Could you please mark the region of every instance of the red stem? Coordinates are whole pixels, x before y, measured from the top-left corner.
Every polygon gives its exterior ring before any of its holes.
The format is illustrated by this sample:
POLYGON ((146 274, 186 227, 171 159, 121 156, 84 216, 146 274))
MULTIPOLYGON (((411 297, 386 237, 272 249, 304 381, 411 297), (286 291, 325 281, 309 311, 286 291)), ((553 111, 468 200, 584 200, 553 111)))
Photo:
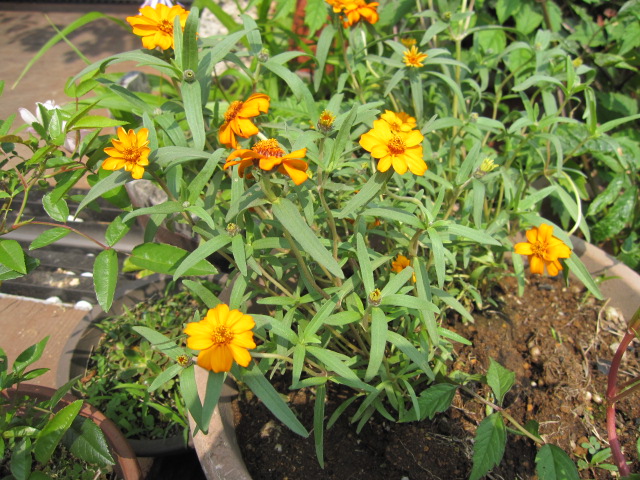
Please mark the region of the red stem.
POLYGON ((614 461, 618 468, 622 477, 627 476, 631 473, 626 461, 616 432, 615 403, 615 398, 617 394, 617 375, 623 355, 631 342, 635 337, 635 331, 627 331, 618 348, 613 358, 608 376, 607 399, 607 408, 606 412, 607 430, 610 446, 614 461))

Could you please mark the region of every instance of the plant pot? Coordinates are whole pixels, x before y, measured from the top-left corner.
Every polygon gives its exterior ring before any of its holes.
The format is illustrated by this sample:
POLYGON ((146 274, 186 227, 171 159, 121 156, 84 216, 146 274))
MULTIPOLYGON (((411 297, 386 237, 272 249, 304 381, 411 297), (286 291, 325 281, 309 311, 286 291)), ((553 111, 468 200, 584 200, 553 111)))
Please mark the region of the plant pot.
MULTIPOLYGON (((203 469, 208 479, 217 479, 230 478, 242 480, 250 480, 251 476, 242 458, 235 433, 234 418, 231 404, 237 393, 232 385, 225 384, 221 397, 213 415, 209 429, 209 435, 204 435, 200 432, 193 436, 193 442, 203 469)), ((609 305, 620 309, 628 321, 640 305, 640 275, 616 259, 610 256, 600 249, 576 237, 572 237, 574 250, 592 276, 612 277, 599 285, 604 297, 610 299, 609 305)), ((205 390, 207 379, 207 373, 204 369, 196 368, 196 379, 201 396, 205 390)), ((573 281, 577 281, 574 276, 573 281)))
MULTIPOLYGON (((130 308, 156 294, 163 292, 167 284, 168 280, 158 275, 154 275, 131 283, 118 293, 111 309, 107 314, 100 307, 96 307, 79 322, 66 344, 61 357, 57 374, 57 386, 63 385, 73 378, 84 376, 92 353, 104 334, 95 324, 108 316, 119 315, 124 311, 124 307, 130 308)), ((150 457, 175 454, 182 452, 189 448, 182 435, 176 434, 163 439, 132 439, 128 440, 136 454, 141 457, 150 457)))
MULTIPOLYGON (((91 419, 102 431, 108 443, 113 457, 116 462, 114 466, 116 473, 126 480, 139 480, 143 478, 141 470, 135 453, 127 440, 114 422, 104 416, 99 410, 88 404, 84 403, 80 413, 81 416, 91 419)), ((52 388, 43 386, 27 384, 20 384, 17 388, 13 388, 1 391, 1 395, 6 399, 10 400, 18 394, 27 395, 42 401, 49 400, 56 391, 52 388)), ((77 400, 72 394, 67 394, 60 400, 59 405, 65 406, 70 404, 77 400)))

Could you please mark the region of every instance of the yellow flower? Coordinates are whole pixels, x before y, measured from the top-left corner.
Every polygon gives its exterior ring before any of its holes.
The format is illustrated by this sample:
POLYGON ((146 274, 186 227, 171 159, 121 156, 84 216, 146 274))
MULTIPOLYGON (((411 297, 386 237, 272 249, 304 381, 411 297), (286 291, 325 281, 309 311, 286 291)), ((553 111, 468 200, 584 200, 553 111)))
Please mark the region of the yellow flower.
POLYGON ((144 167, 149 164, 148 157, 150 152, 148 137, 148 130, 142 127, 137 134, 131 129, 127 132, 120 126, 117 131, 118 139, 111 139, 113 147, 108 147, 103 150, 109 157, 102 163, 102 168, 106 170, 117 170, 123 168, 130 173, 134 179, 141 179, 144 173, 144 167))
POLYGON ((207 315, 202 321, 189 323, 183 331, 188 335, 187 344, 188 348, 199 351, 197 363, 202 368, 216 372, 225 372, 230 370, 234 359, 238 365, 245 367, 249 365, 251 358, 248 349, 256 348, 251 329, 256 325, 253 318, 236 309, 230 310, 226 304, 220 304, 214 308, 209 309, 207 315))
POLYGON ((539 227, 534 227, 526 232, 527 242, 523 242, 515 244, 515 252, 519 254, 528 256, 529 260, 531 273, 543 275, 545 266, 550 275, 555 276, 562 270, 562 266, 558 259, 563 258, 569 258, 571 254, 571 249, 560 240, 552 235, 553 231, 553 227, 542 223, 539 227))
POLYGON ((407 67, 411 67, 416 68, 424 66, 422 62, 424 60, 428 57, 428 55, 419 51, 416 46, 412 46, 412 47, 404 52, 403 57, 403 61, 407 67))
POLYGON ((414 38, 409 37, 405 37, 400 40, 403 45, 408 48, 417 44, 417 40, 414 38))
POLYGON ((408 132, 416 127, 417 123, 415 118, 403 112, 398 112, 398 113, 387 110, 379 117, 386 121, 390 125, 392 132, 408 132))
POLYGON ((349 27, 356 23, 362 19, 366 20, 369 24, 374 24, 378 21, 379 17, 377 10, 378 2, 373 2, 368 4, 363 0, 326 0, 332 6, 335 13, 340 13, 344 28, 349 27))
POLYGON ((246 101, 235 101, 230 104, 224 115, 225 120, 219 130, 219 142, 229 148, 238 148, 238 144, 235 136, 239 136, 243 138, 248 138, 259 133, 258 129, 249 118, 258 116, 261 112, 267 114, 270 102, 270 97, 265 94, 256 93, 251 95, 246 101))
POLYGON ((179 5, 169 7, 163 4, 158 4, 155 8, 148 6, 140 7, 140 15, 127 17, 126 20, 133 28, 133 33, 138 36, 142 37, 143 46, 148 49, 153 49, 158 45, 163 51, 174 47, 173 27, 175 18, 179 16, 182 29, 184 30, 187 18, 189 12, 179 5))
POLYGON ((392 166, 395 171, 400 174, 406 173, 407 169, 416 175, 423 175, 428 168, 423 158, 422 142, 425 137, 417 130, 394 132, 389 123, 384 120, 380 119, 375 121, 371 130, 361 136, 359 143, 366 150, 370 152, 373 157, 379 159, 377 167, 378 171, 385 172, 392 166))
POLYGON ((227 159, 223 169, 239 164, 238 174, 242 177, 244 176, 244 170, 248 167, 256 166, 265 171, 270 171, 277 167, 277 171, 290 177, 297 186, 307 180, 308 176, 306 172, 308 168, 308 163, 301 159, 306 155, 306 148, 285 154, 284 150, 280 147, 275 139, 270 139, 257 142, 251 149, 239 149, 231 153, 227 159), (234 160, 237 158, 241 160, 234 160))

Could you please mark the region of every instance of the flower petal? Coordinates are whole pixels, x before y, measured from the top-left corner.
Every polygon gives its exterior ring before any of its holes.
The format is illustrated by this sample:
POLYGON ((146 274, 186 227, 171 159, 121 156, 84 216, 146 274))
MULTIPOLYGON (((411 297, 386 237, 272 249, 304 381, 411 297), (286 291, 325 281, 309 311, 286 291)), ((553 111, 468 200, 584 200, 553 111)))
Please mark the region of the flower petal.
POLYGON ((243 367, 247 367, 251 361, 251 356, 247 349, 237 346, 232 343, 228 346, 228 350, 230 351, 233 358, 237 364, 243 367))
POLYGON ((544 263, 543 259, 537 256, 533 255, 529 257, 530 263, 530 270, 532 274, 536 274, 543 275, 544 273, 544 263))
POLYGON ((526 242, 520 242, 522 243, 517 243, 514 247, 514 249, 517 254, 524 255, 532 255, 533 253, 531 244, 526 242))

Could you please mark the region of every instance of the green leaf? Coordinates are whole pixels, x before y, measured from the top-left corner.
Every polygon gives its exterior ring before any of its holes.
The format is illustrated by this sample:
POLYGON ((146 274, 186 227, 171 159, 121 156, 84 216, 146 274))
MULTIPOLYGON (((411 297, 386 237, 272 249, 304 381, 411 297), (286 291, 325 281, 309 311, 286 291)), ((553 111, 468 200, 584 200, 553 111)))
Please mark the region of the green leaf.
POLYGON ((336 352, 322 348, 313 346, 307 346, 305 349, 331 371, 335 372, 339 376, 344 378, 350 381, 364 389, 368 389, 368 385, 362 382, 355 372, 344 363, 345 356, 341 355, 336 352))
POLYGON ((340 267, 329 251, 325 248, 315 234, 307 224, 300 214, 297 208, 292 202, 285 198, 278 199, 280 200, 272 205, 272 212, 276 218, 282 225, 313 259, 326 268, 331 273, 338 278, 343 279, 344 275, 340 267))
POLYGON ((422 421, 426 418, 433 419, 436 414, 445 411, 449 408, 457 390, 458 386, 453 384, 446 383, 442 383, 431 386, 421 394, 418 400, 420 406, 421 418, 422 421))
POLYGON ((34 443, 34 450, 35 458, 41 463, 47 463, 64 435, 82 408, 83 400, 77 400, 63 408, 53 416, 39 433, 34 443))
POLYGON ((208 308, 213 308, 219 304, 220 300, 207 288, 199 282, 191 280, 185 279, 181 282, 197 296, 203 301, 208 308))
POLYGON ((345 206, 341 211, 336 214, 336 218, 344 218, 356 212, 361 207, 371 201, 379 192, 393 174, 392 168, 385 172, 376 172, 350 201, 345 206))
POLYGON ((55 227, 45 231, 41 234, 36 237, 31 243, 29 247, 30 250, 33 250, 44 247, 59 240, 63 238, 71 232, 69 229, 61 227, 55 227))
POLYGON ((202 425, 209 425, 215 408, 218 403, 222 390, 223 385, 226 378, 226 373, 224 372, 216 373, 212 371, 209 371, 207 381, 205 396, 202 411, 202 425))
MULTIPOLYGON (((77 216, 80 211, 90 202, 119 187, 131 180, 131 174, 123 170, 113 172, 106 177, 95 184, 79 204, 75 214, 77 216)), ((66 218, 64 220, 66 223, 66 218)))
POLYGON ((195 269, 202 268, 203 262, 208 263, 205 258, 216 252, 230 243, 231 243, 232 239, 229 235, 221 234, 199 245, 195 250, 190 253, 182 260, 181 260, 174 273, 174 281, 183 275, 194 275, 194 273, 187 273, 195 269))
POLYGON ((357 247, 356 251, 359 267, 360 265, 360 273, 366 292, 372 292, 375 287, 373 273, 369 256, 362 234, 359 231, 356 235, 357 247))
POLYGON ((195 366, 192 365, 183 369, 180 376, 180 390, 188 410, 200 430, 206 434, 208 431, 208 425, 202 424, 202 405, 200 401, 195 378, 195 366))
POLYGON ((362 215, 382 218, 406 224, 418 228, 423 228, 423 222, 419 220, 416 216, 399 209, 387 207, 382 207, 380 208, 370 208, 365 210, 362 215))
POLYGON ((16 446, 11 456, 10 467, 11 472, 16 480, 27 480, 30 475, 32 462, 31 451, 31 439, 25 436, 16 446))
POLYGON ((536 465, 536 471, 540 480, 578 480, 580 477, 577 469, 574 463, 564 451, 555 445, 549 444, 545 444, 540 449, 535 459, 536 465))
POLYGON ((53 219, 59 222, 66 223, 68 219, 69 215, 69 209, 66 201, 62 198, 54 202, 50 193, 43 196, 42 201, 43 206, 47 214, 53 219))
POLYGON ((118 272, 118 263, 117 252, 112 249, 108 249, 99 253, 95 259, 93 270, 94 285, 97 299, 100 306, 105 312, 109 311, 113 302, 117 282, 118 272))
POLYGON ((283 80, 289 87, 298 101, 304 101, 309 118, 315 119, 319 117, 318 107, 305 83, 301 80, 299 76, 292 72, 286 67, 277 63, 270 58, 268 61, 263 63, 262 65, 283 80))
POLYGON ((388 324, 387 319, 383 311, 379 308, 371 308, 371 325, 370 329, 371 339, 371 346, 370 350, 369 361, 365 375, 365 381, 370 381, 377 374, 383 359, 386 345, 388 330, 387 326, 388 324))
POLYGON ((473 449, 473 467, 470 476, 470 480, 478 480, 491 470, 495 466, 501 462, 503 456, 506 443, 506 429, 501 414, 497 412, 485 418, 480 424, 477 429, 476 437, 473 449))
POLYGON ((630 219, 633 219, 638 199, 638 188, 627 188, 625 192, 616 199, 613 205, 609 210, 606 215, 595 224, 592 230, 594 239, 598 241, 609 239, 619 234, 629 223, 630 219))
POLYGON ((108 246, 113 246, 121 240, 130 230, 134 222, 133 219, 129 221, 124 221, 125 213, 122 213, 113 219, 109 224, 106 230, 105 235, 105 240, 108 246))
POLYGON ((316 455, 321 468, 324 468, 324 458, 323 454, 324 436, 324 425, 325 399, 326 389, 325 385, 319 385, 316 389, 316 395, 314 407, 314 417, 313 421, 314 429, 314 440, 316 455))
POLYGON ((461 225, 451 223, 447 223, 444 229, 447 233, 463 237, 466 237, 476 242, 483 244, 493 245, 497 246, 501 246, 501 243, 486 233, 479 230, 468 227, 461 225))
POLYGON ((37 343, 29 347, 19 354, 12 366, 12 371, 21 373, 28 366, 34 363, 41 358, 42 354, 49 339, 49 336, 47 336, 37 343))
POLYGON ((156 377, 148 388, 149 393, 154 391, 179 374, 184 367, 177 363, 170 366, 165 370, 164 370, 156 377))
POLYGON ((435 375, 428 363, 428 355, 420 352, 404 337, 393 331, 387 331, 387 340, 398 348, 414 362, 430 380, 435 380, 435 375))
POLYGON ((78 458, 88 463, 104 466, 113 465, 115 462, 111 455, 107 441, 100 427, 88 418, 84 418, 81 422, 74 422, 65 437, 63 441, 73 455, 78 458))
POLYGON ((446 268, 445 259, 445 249, 438 232, 433 228, 428 228, 427 233, 431 242, 431 250, 432 250, 438 285, 439 289, 443 287, 445 279, 446 268))
POLYGON ((572 250, 571 256, 564 261, 571 271, 599 301, 604 299, 604 298, 597 284, 579 257, 572 250))
POLYGON ((235 377, 240 378, 276 417, 295 433, 306 438, 309 434, 269 381, 265 377, 256 364, 252 362, 247 368, 241 368, 234 364, 231 371, 235 377))
POLYGON ((175 201, 165 201, 165 202, 151 206, 147 207, 139 208, 125 215, 123 219, 124 222, 127 222, 139 216, 145 215, 162 214, 167 215, 182 212, 184 208, 181 202, 175 201))
MULTIPOLYGON (((163 273, 169 275, 174 275, 178 266, 189 256, 189 252, 181 248, 166 244, 146 243, 134 248, 131 255, 130 260, 133 265, 159 273, 163 273)), ((203 259, 198 262, 182 273, 182 275, 186 275, 203 276, 216 274, 217 270, 211 263, 203 259)))
POLYGON ((10 269, 23 274, 27 274, 27 269, 24 252, 20 244, 16 240, 8 239, 0 239, 0 263, 10 269))
POLYGON ((109 128, 114 127, 126 125, 130 122, 118 120, 112 118, 101 116, 93 115, 95 116, 86 116, 81 118, 76 121, 73 127, 75 129, 109 128))
POLYGON ((491 358, 490 359, 490 365, 487 374, 487 383, 493 391, 499 405, 501 406, 505 395, 509 391, 513 385, 515 380, 515 373, 505 368, 491 358))
POLYGON ((135 326, 132 329, 142 336, 161 352, 176 361, 180 355, 187 355, 187 352, 182 348, 176 345, 175 341, 156 331, 147 327, 135 326))
POLYGON ((193 146, 197 149, 203 149, 205 142, 205 129, 202 108, 202 97, 200 83, 196 81, 191 83, 183 82, 180 88, 182 96, 188 125, 192 134, 193 146))

